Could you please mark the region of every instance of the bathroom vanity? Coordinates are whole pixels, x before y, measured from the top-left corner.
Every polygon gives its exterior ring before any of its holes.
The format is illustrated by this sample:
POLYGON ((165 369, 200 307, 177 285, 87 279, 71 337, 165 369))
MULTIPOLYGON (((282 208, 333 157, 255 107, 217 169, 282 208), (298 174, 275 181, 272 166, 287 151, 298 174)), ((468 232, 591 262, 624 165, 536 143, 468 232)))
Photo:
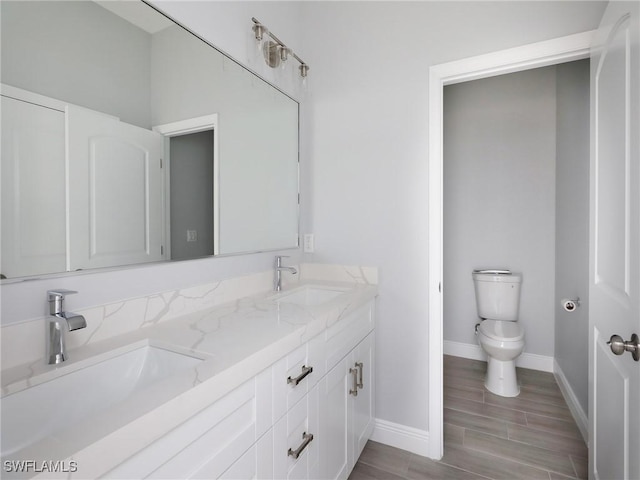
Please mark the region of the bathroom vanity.
POLYGON ((373 429, 374 405, 375 285, 334 282, 312 282, 276 293, 249 296, 182 315, 167 321, 71 349, 68 361, 57 367, 39 364, 3 372, 2 429, 3 466, 5 478, 208 478, 347 478, 373 429), (18 472, 19 461, 35 460, 28 472, 18 472))

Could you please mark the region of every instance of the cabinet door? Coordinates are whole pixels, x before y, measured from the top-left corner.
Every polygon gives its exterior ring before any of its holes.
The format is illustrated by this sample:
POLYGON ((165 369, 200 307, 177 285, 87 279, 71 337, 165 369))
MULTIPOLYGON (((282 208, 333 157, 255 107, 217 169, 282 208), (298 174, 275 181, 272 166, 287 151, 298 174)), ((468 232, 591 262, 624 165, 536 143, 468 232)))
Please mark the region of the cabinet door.
POLYGON ((351 367, 357 371, 358 383, 358 396, 351 396, 351 403, 349 411, 351 418, 349 423, 350 431, 350 443, 351 451, 349 457, 350 469, 354 467, 373 430, 374 420, 374 394, 375 390, 374 385, 375 374, 374 369, 374 357, 375 333, 371 332, 355 349, 351 355, 352 363, 351 367))
POLYGON ((320 474, 322 478, 333 479, 346 479, 348 474, 348 459, 347 455, 348 447, 347 435, 349 396, 352 376, 349 375, 348 358, 344 358, 320 381, 320 396, 322 400, 320 407, 321 443, 320 474))
POLYGON ((302 399, 288 411, 286 415, 275 424, 273 430, 273 478, 290 480, 297 479, 307 479, 311 477, 315 477, 319 462, 319 444, 321 436, 319 430, 318 397, 319 389, 317 385, 302 399))

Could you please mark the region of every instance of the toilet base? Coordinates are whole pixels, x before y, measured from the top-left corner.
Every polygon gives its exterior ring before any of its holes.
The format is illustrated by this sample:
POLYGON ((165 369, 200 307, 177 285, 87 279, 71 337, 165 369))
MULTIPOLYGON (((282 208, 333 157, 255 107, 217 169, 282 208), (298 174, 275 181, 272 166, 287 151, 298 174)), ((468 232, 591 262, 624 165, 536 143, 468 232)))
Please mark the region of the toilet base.
POLYGON ((488 356, 487 363, 487 372, 485 382, 485 387, 491 392, 497 395, 505 397, 515 397, 519 395, 520 391, 516 376, 516 372, 515 361, 502 361, 488 356))

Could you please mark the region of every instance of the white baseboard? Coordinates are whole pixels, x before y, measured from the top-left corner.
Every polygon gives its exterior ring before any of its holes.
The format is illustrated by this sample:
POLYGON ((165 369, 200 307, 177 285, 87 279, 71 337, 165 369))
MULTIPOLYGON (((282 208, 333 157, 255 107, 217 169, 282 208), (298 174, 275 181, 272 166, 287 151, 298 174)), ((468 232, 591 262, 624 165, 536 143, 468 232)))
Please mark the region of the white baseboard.
POLYGON ((402 449, 426 457, 430 457, 429 446, 429 432, 411 427, 379 419, 375 419, 375 424, 371 440, 387 445, 402 449))
POLYGON ((586 444, 588 445, 588 419, 566 377, 557 362, 554 359, 554 375, 561 391, 586 444))
MULTIPOLYGON (((479 345, 448 341, 444 340, 443 347, 444 354, 471 359, 486 361, 486 355, 479 345)), ((516 365, 519 367, 554 373, 554 358, 552 357, 523 352, 516 361, 516 365)))

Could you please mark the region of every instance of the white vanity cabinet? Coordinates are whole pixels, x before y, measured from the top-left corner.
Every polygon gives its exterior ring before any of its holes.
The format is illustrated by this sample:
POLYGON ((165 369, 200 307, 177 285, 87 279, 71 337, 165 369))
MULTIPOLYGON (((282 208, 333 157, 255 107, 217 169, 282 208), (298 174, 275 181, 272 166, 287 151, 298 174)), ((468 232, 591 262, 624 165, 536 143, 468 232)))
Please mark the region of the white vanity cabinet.
POLYGON ((105 475, 106 478, 161 478, 242 479, 246 478, 305 479, 347 478, 373 429, 374 407, 374 304, 373 300, 276 362, 257 375, 197 414, 105 475))

